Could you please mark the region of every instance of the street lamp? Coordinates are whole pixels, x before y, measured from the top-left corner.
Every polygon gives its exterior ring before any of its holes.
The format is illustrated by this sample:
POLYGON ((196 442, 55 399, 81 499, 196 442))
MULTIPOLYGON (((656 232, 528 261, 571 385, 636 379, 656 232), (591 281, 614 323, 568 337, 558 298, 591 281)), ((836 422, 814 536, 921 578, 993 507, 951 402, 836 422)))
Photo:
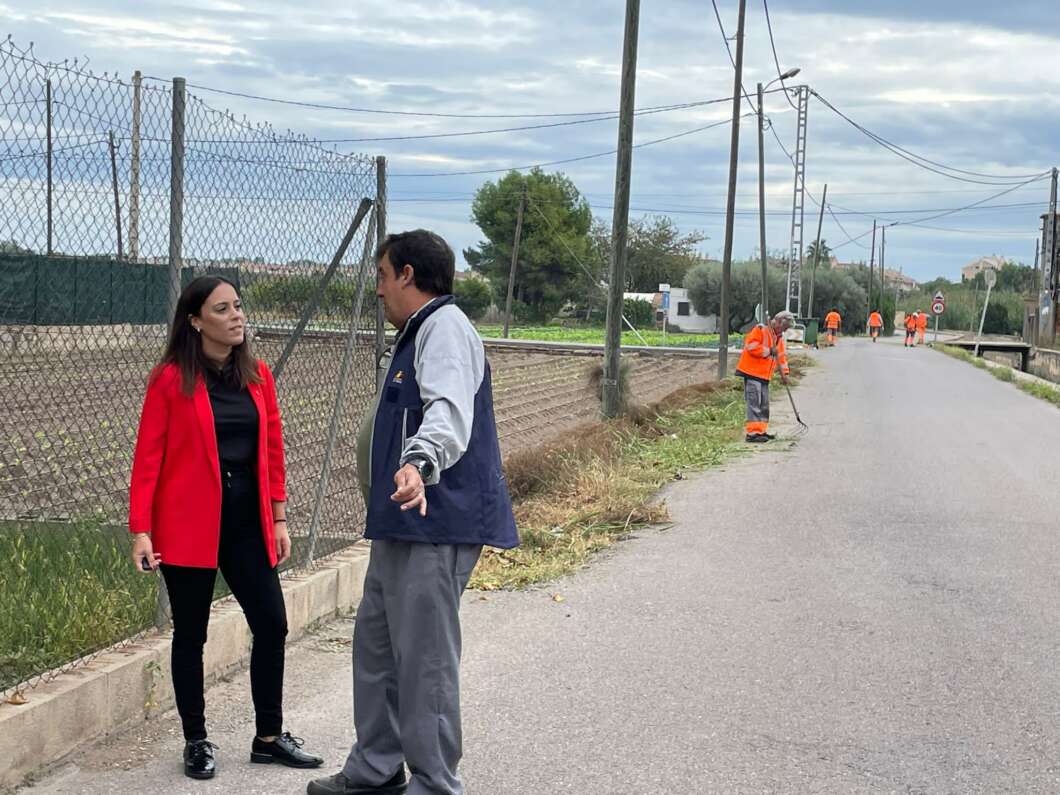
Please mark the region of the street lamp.
POLYGON ((759 189, 760 241, 760 254, 762 273, 761 322, 765 323, 767 316, 767 268, 766 229, 764 199, 764 130, 763 97, 765 89, 777 82, 782 82, 799 74, 801 70, 797 68, 791 68, 764 86, 761 82, 757 84, 758 106, 759 189))

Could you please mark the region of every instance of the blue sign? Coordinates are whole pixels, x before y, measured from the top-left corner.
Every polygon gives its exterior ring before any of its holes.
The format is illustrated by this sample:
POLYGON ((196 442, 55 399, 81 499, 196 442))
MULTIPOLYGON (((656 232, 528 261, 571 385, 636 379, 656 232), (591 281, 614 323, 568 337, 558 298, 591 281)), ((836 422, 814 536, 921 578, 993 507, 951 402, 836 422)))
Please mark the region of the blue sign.
POLYGON ((669 310, 670 306, 670 293, 665 291, 662 295, 662 310, 669 310))

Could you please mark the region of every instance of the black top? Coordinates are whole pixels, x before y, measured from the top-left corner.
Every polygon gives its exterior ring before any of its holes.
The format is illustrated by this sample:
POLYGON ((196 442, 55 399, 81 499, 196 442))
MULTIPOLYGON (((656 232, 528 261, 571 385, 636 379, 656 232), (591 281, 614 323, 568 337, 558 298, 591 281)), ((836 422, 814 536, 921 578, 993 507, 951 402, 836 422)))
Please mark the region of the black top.
POLYGON ((207 369, 205 378, 214 418, 221 470, 239 470, 252 469, 256 466, 258 442, 259 414, 247 387, 241 388, 232 378, 212 369, 207 369))

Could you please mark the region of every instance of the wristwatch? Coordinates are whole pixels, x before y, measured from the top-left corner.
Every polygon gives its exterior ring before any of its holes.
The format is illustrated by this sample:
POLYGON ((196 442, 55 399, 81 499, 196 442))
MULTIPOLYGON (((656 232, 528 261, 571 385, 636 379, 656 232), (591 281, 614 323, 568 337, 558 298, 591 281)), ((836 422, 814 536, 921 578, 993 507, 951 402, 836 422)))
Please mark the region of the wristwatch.
POLYGON ((406 464, 414 466, 419 473, 422 480, 426 481, 433 475, 434 469, 433 463, 425 457, 419 456, 411 456, 406 460, 406 464))

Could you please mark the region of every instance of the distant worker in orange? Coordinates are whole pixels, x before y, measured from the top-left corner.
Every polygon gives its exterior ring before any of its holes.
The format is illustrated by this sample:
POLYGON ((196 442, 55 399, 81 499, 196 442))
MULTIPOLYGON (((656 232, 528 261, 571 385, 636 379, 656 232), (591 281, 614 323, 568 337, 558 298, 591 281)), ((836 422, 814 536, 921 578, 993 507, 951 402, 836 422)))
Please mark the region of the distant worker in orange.
POLYGON ((747 409, 745 429, 745 441, 752 443, 765 443, 776 437, 768 432, 769 408, 769 384, 778 363, 785 378, 789 370, 783 333, 795 323, 795 316, 790 311, 783 311, 776 314, 768 324, 759 324, 745 337, 741 356, 735 373, 745 379, 744 392, 747 409))
POLYGON ((917 326, 917 312, 913 312, 906 315, 905 322, 905 338, 904 347, 915 347, 915 338, 917 326))
POLYGON ((918 311, 917 316, 917 325, 918 337, 917 344, 924 344, 926 340, 926 332, 928 324, 928 317, 926 312, 918 311))
POLYGON ((836 310, 832 310, 825 316, 825 324, 827 331, 829 345, 835 346, 836 341, 836 337, 841 324, 841 316, 836 310))
POLYGON ((881 314, 876 309, 870 313, 868 323, 870 335, 873 343, 875 343, 881 332, 883 325, 883 320, 881 314))

